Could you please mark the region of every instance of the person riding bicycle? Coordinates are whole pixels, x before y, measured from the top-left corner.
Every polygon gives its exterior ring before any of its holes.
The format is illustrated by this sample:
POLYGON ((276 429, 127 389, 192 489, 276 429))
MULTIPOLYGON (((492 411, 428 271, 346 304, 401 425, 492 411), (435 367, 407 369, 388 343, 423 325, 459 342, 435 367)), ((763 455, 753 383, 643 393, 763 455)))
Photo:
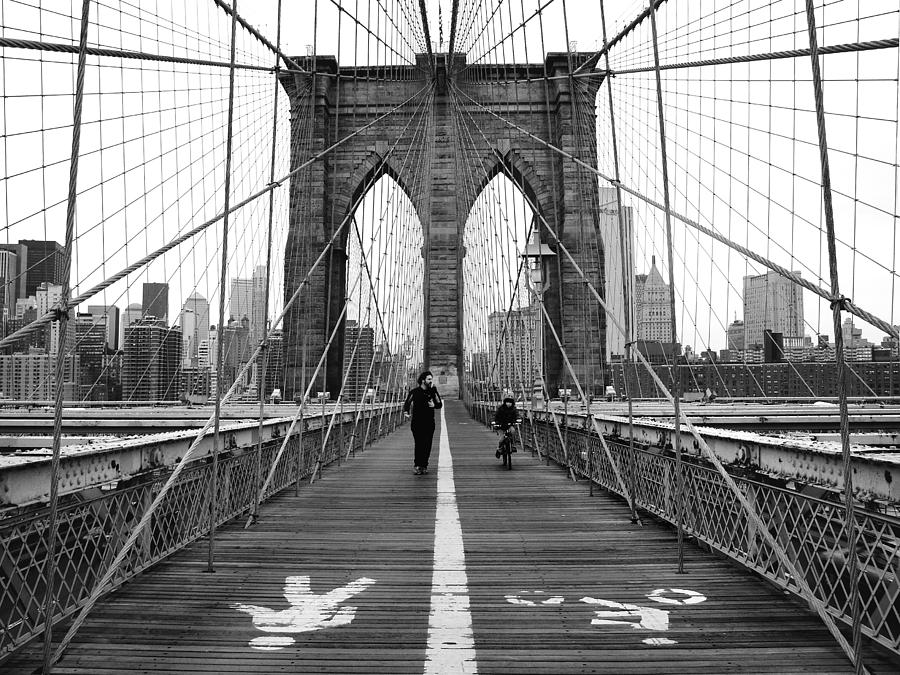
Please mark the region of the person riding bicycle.
MULTIPOLYGON (((507 396, 503 401, 496 411, 494 423, 496 427, 505 432, 509 428, 514 426, 519 418, 519 412, 516 407, 513 397, 507 396)), ((499 458, 501 454, 499 448, 494 455, 499 458)), ((501 446, 503 441, 501 439, 501 446)))

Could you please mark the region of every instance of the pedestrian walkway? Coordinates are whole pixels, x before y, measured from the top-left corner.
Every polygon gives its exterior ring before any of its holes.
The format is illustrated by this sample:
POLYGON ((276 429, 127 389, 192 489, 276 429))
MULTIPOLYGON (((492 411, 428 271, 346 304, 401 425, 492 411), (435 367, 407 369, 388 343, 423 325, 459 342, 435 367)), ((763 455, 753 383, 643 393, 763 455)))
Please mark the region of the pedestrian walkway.
MULTIPOLYGON (((573 483, 564 471, 518 452, 512 472, 503 469, 493 455, 497 437, 469 418, 459 402, 445 403, 428 475, 413 475, 412 438, 406 427, 339 467, 326 469, 320 481, 277 497, 262 508, 260 522, 247 531, 239 521, 218 532, 216 573, 206 573, 206 542, 195 543, 99 603, 54 672, 65 673, 480 673, 847 673, 850 665, 818 619, 796 602, 726 560, 687 544, 684 574, 676 574, 675 532, 650 520, 633 525, 623 502, 598 493, 590 497, 585 483, 573 483)), ((4 673, 31 673, 40 661, 40 644, 34 644, 0 667, 4 673)), ((874 658, 866 661, 873 673, 897 672, 897 666, 874 658)))

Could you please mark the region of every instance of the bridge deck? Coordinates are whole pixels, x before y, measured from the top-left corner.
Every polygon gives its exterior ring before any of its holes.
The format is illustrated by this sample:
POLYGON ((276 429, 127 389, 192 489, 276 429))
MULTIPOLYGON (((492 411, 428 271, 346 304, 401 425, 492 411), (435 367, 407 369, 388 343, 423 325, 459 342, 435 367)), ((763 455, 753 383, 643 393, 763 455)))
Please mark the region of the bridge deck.
MULTIPOLYGON (((504 471, 493 457, 494 436, 469 419, 455 401, 445 406, 452 470, 445 449, 438 468, 439 429, 429 475, 411 475, 411 440, 406 431, 393 435, 339 469, 329 469, 314 486, 303 486, 298 497, 286 493, 263 507, 261 522, 248 531, 235 523, 219 533, 216 574, 205 574, 206 544, 200 541, 106 599, 95 609, 55 673, 297 673, 423 673, 473 672, 492 673, 615 673, 850 672, 849 664, 817 618, 754 576, 691 545, 686 546, 686 574, 676 574, 674 532, 651 521, 633 525, 622 502, 600 495, 589 497, 586 485, 519 453, 513 472, 504 471), (254 627, 249 614, 235 610, 234 603, 263 606, 282 614, 261 616, 260 625, 309 628, 307 632, 267 632, 254 627), (465 554, 465 576, 455 565, 453 503, 448 490, 451 470, 465 554), (283 589, 288 576, 308 576, 317 606, 298 581, 292 614, 283 589), (327 592, 357 581, 341 603, 329 605, 327 592), (436 546, 440 568, 450 571, 433 576, 436 546), (346 625, 319 628, 329 620, 346 625)), ((2 666, 5 673, 30 673, 39 662, 40 645, 35 643, 2 666)), ((896 672, 897 666, 874 657, 866 660, 873 672, 896 672)))

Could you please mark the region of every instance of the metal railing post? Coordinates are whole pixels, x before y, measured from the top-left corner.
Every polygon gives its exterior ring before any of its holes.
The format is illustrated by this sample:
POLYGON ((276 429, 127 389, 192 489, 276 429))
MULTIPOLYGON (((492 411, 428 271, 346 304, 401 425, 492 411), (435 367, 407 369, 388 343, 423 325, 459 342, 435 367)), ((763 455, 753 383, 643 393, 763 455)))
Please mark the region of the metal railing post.
POLYGON ((79 44, 73 114, 73 127, 68 190, 62 286, 58 312, 59 327, 55 369, 55 395, 48 525, 44 572, 45 579, 43 655, 43 673, 52 672, 52 631, 55 602, 56 552, 56 540, 58 529, 58 502, 63 404, 63 385, 66 356, 66 338, 69 306, 71 265, 77 195, 77 187, 87 43, 91 0, 83 0, 80 27, 79 44))
MULTIPOLYGON (((649 7, 656 82, 661 164, 663 179, 663 187, 668 265, 669 297, 670 301, 671 341, 674 359, 674 346, 678 341, 675 314, 674 261, 668 169, 668 162, 662 92, 655 4, 655 0, 650 0, 649 7)), ((675 380, 673 387, 674 422, 673 439, 676 461, 676 473, 675 480, 677 512, 677 545, 678 573, 684 573, 684 534, 683 530, 684 510, 681 439, 680 390, 679 382, 675 380)))
POLYGON ((850 444, 845 357, 841 322, 845 299, 840 293, 835 234, 833 204, 824 105, 824 97, 816 31, 815 12, 813 0, 806 0, 806 7, 819 146, 822 177, 822 186, 832 299, 831 304, 835 334, 835 354, 837 373, 844 488, 845 520, 844 525, 847 535, 847 547, 849 586, 848 593, 851 602, 852 644, 851 658, 857 675, 864 672, 861 651, 861 609, 859 593, 857 539, 850 444))

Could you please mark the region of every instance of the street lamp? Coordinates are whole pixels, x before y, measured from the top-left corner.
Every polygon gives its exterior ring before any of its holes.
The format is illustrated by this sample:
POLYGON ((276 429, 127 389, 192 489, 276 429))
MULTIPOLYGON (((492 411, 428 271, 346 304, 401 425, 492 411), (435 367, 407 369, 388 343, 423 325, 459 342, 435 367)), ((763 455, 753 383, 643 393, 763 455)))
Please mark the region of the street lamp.
POLYGON ((537 360, 539 369, 538 378, 533 384, 532 391, 533 403, 539 397, 543 398, 543 393, 546 389, 546 383, 544 361, 544 296, 550 286, 548 268, 549 260, 557 255, 545 244, 540 242, 540 233, 539 228, 533 225, 533 235, 532 240, 528 242, 522 255, 527 260, 528 270, 526 281, 529 292, 533 295, 538 304, 538 328, 534 343, 534 353, 539 358, 533 358, 532 364, 537 360))

